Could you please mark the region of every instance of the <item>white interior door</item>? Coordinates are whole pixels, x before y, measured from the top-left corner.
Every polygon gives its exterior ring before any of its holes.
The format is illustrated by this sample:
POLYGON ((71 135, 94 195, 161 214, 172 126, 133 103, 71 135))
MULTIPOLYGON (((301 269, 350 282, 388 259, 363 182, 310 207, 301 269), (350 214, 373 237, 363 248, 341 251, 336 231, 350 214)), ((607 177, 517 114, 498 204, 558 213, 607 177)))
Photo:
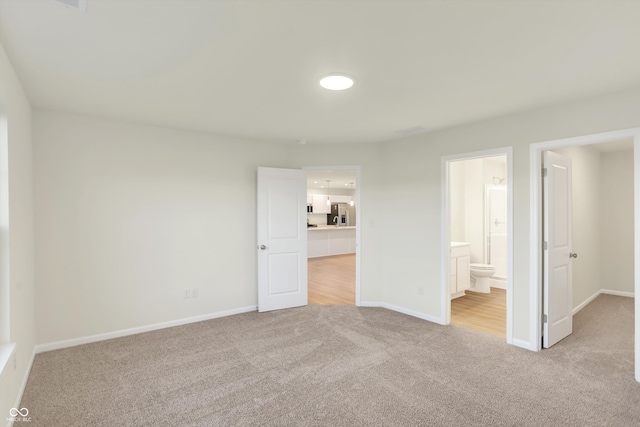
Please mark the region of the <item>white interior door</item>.
POLYGON ((259 167, 257 189, 258 279, 258 308, 260 312, 307 305, 307 236, 306 213, 306 171, 298 170, 269 168, 259 167))
POLYGON ((544 240, 547 246, 544 250, 543 273, 543 347, 548 348, 572 333, 572 276, 571 259, 576 256, 572 252, 572 185, 571 158, 549 151, 544 151, 544 166, 546 170, 546 175, 543 180, 544 227, 544 240))

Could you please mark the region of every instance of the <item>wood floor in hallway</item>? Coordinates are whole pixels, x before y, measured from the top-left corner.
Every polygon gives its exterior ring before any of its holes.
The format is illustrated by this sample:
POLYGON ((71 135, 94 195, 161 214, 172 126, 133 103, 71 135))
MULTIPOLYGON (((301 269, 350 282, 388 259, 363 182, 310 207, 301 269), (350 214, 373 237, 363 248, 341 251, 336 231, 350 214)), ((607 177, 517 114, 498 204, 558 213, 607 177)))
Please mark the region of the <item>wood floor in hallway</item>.
POLYGON ((308 303, 313 304, 336 305, 355 305, 355 254, 348 254, 332 256, 313 258, 308 259, 308 303))
POLYGON ((497 288, 491 288, 491 292, 487 294, 467 291, 465 296, 451 300, 451 324, 452 324, 506 338, 506 290, 497 288))

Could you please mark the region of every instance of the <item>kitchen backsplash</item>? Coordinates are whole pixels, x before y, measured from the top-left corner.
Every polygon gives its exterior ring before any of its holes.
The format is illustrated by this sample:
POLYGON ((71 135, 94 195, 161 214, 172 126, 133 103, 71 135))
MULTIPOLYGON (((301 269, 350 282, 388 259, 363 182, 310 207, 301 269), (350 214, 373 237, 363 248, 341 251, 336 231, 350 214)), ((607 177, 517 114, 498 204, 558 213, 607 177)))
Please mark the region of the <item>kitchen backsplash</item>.
POLYGON ((321 225, 326 225, 327 218, 327 214, 307 214, 308 223, 310 224, 321 225))

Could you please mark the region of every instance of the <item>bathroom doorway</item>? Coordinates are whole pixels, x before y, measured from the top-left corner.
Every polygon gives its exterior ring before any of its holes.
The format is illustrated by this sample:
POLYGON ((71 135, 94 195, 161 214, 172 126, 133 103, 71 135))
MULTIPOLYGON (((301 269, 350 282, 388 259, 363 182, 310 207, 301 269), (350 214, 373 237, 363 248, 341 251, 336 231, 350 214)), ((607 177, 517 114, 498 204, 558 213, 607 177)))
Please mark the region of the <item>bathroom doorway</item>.
POLYGON ((442 266, 444 311, 446 315, 445 322, 501 337, 510 343, 512 339, 512 304, 511 300, 512 278, 512 183, 511 148, 505 148, 443 157, 443 255, 442 266))

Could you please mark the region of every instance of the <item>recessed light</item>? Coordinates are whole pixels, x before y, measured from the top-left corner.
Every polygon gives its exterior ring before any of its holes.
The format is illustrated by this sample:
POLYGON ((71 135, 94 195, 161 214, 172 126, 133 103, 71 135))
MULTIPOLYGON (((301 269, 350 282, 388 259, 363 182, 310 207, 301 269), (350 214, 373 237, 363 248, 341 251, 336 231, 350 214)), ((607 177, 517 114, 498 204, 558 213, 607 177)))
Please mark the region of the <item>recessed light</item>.
POLYGON ((326 76, 320 80, 320 85, 324 88, 330 90, 338 91, 347 89, 353 86, 354 82, 353 78, 346 75, 340 74, 332 74, 327 76, 326 76))
POLYGON ((305 139, 301 139, 296 142, 300 145, 304 145, 308 143, 307 142, 305 139))

